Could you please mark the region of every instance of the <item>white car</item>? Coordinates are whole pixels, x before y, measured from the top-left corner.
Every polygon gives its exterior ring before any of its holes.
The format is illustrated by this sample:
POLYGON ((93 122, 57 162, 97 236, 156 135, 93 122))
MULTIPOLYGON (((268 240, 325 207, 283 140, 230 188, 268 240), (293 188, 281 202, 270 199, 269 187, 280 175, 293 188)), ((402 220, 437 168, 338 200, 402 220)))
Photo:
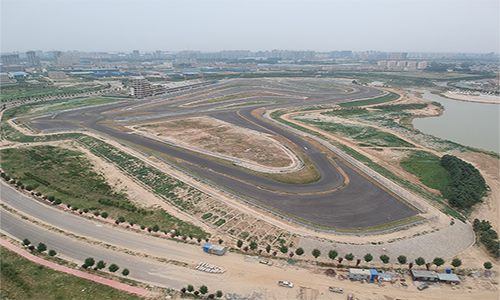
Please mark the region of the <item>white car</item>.
POLYGON ((285 281, 278 281, 278 285, 281 286, 288 287, 292 288, 294 286, 293 283, 285 281))

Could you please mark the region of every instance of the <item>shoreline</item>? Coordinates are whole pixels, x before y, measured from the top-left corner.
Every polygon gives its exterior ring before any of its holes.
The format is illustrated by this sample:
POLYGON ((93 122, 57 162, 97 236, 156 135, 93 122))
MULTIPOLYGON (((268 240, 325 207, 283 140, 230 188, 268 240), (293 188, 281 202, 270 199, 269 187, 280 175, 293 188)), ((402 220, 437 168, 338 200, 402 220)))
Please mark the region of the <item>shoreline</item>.
POLYGON ((500 104, 500 95, 499 97, 491 96, 472 96, 464 94, 454 93, 448 91, 448 92, 443 93, 439 93, 439 95, 441 95, 448 99, 461 101, 466 102, 482 103, 491 104, 500 104), (490 97, 493 99, 476 98, 474 97, 490 97))

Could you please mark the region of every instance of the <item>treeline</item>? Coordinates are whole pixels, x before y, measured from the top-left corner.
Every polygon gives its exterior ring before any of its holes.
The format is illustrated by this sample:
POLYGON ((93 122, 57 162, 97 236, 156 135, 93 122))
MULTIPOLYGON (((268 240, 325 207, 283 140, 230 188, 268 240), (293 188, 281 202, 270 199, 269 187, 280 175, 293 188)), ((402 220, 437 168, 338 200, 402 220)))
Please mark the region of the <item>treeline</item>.
POLYGON ((498 233, 494 230, 493 230, 491 225, 489 221, 484 220, 480 221, 479 219, 475 219, 473 223, 473 227, 474 231, 478 234, 480 238, 480 242, 486 246, 486 247, 494 256, 499 257, 500 255, 500 243, 498 240, 498 233))
POLYGON ((450 184, 448 198, 450 205, 451 205, 460 209, 467 209, 480 202, 488 188, 483 177, 477 169, 472 165, 452 155, 444 155, 441 159, 440 163, 450 174, 453 182, 450 184))

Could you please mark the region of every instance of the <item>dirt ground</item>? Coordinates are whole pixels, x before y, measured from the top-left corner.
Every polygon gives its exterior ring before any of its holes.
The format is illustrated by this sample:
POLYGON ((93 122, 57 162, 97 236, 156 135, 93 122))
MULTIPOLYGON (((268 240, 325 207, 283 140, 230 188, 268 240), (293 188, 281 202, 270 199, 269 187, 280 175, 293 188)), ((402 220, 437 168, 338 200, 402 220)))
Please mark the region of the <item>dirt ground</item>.
POLYGON ((167 141, 176 145, 214 155, 238 162, 241 165, 256 170, 271 172, 290 171, 296 170, 301 166, 299 160, 295 154, 275 140, 270 135, 247 129, 243 129, 223 121, 207 117, 193 117, 150 123, 135 124, 126 127, 133 132, 138 132, 163 141, 167 141))

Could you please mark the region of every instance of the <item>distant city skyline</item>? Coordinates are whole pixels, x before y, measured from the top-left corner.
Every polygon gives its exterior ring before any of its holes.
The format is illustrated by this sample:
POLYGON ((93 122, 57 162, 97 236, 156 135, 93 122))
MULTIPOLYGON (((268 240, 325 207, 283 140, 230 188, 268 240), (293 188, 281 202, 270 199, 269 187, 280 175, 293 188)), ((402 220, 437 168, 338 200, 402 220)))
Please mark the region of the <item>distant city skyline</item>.
POLYGON ((438 0, 434 1, 422 0, 333 0, 329 1, 245 0, 220 1, 134 0, 1 0, 0 15, 1 23, 0 48, 2 53, 17 52, 23 53, 29 50, 49 50, 95 52, 131 52, 138 49, 142 52, 191 50, 206 52, 216 52, 224 50, 239 50, 262 51, 277 49, 284 50, 312 50, 318 52, 326 52, 338 50, 423 53, 499 53, 500 41, 499 0, 438 0))

